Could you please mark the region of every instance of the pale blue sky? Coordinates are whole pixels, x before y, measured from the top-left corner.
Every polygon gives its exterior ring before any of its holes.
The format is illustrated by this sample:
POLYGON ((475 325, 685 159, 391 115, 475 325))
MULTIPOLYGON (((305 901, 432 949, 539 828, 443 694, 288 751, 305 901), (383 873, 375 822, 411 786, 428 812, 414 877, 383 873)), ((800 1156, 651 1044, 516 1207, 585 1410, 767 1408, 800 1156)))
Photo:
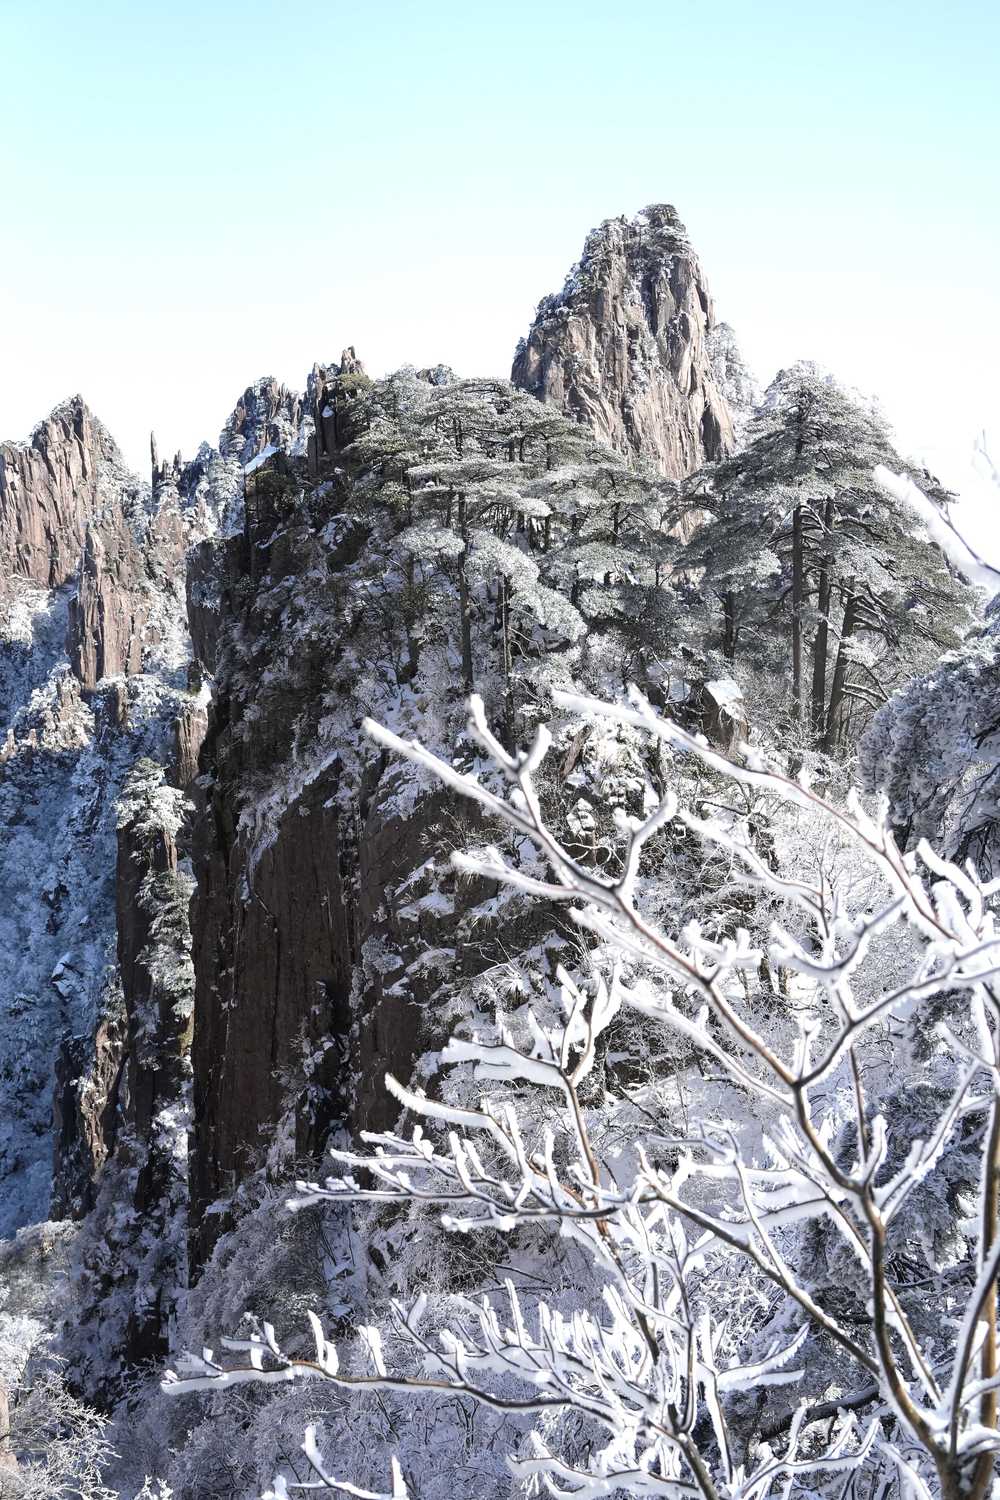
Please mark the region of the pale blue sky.
POLYGON ((382 3, 106 3, 0 0, 0 138, 3 202, 0 230, 0 433, 20 437, 60 398, 79 388, 115 433, 133 462, 144 465, 148 428, 155 424, 162 449, 193 450, 201 436, 213 438, 243 386, 265 372, 299 385, 314 358, 329 359, 352 341, 375 374, 404 362, 447 361, 464 373, 502 373, 540 295, 558 287, 594 222, 657 201, 675 202, 702 256, 720 315, 733 323, 761 376, 797 357, 814 357, 880 397, 910 446, 921 446, 959 484, 976 428, 1000 428, 997 158, 1000 141, 1000 6, 980 0, 945 3, 626 0, 382 3))

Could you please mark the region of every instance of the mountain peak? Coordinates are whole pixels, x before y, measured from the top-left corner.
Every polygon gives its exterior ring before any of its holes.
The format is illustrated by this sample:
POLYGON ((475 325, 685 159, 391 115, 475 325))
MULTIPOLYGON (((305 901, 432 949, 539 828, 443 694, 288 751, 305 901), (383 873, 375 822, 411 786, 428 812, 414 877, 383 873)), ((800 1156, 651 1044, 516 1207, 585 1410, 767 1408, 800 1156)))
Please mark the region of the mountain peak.
POLYGON ((618 452, 653 462, 666 476, 677 479, 731 450, 734 439, 732 417, 713 370, 707 339, 715 319, 704 275, 674 205, 654 203, 629 220, 624 216, 606 220, 587 236, 580 262, 572 269, 561 292, 542 299, 528 337, 519 346, 512 369, 512 382, 584 423, 618 452))
POLYGON ((73 575, 85 540, 87 527, 98 506, 98 479, 102 463, 123 469, 121 454, 106 428, 93 414, 80 394, 75 394, 59 404, 33 430, 28 441, 0 443, 0 571, 5 577, 23 576, 45 587, 59 587, 73 575))

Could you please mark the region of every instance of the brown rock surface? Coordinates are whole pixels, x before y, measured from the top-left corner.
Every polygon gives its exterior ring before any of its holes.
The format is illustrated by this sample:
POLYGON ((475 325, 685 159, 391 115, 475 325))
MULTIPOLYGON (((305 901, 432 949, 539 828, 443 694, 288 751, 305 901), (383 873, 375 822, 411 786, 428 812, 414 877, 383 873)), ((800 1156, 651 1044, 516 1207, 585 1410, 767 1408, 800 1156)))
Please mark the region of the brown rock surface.
MULTIPOLYGON (((226 808, 220 795, 210 809, 212 843, 199 858, 199 886, 193 910, 196 983, 196 1017, 193 1054, 195 1127, 191 1168, 192 1230, 195 1249, 207 1250, 221 1227, 217 1215, 205 1219, 200 1211, 233 1189, 266 1149, 269 1131, 281 1117, 291 1075, 302 1072, 304 1045, 328 1030, 347 1031, 346 1009, 351 977, 351 948, 347 908, 340 871, 341 846, 338 816, 325 805, 331 788, 320 781, 289 807, 274 839, 251 867, 245 842, 226 838, 226 808)), ((318 1143, 308 1109, 297 1121, 296 1142, 299 1151, 315 1150, 318 1143)))
POLYGON ((364 394, 370 383, 362 362, 358 357, 354 346, 349 346, 342 351, 340 363, 327 368, 316 365, 311 373, 308 385, 313 405, 314 432, 309 441, 310 470, 315 474, 321 461, 332 458, 357 437, 360 430, 364 394))
POLYGON ((714 374, 707 339, 715 318, 704 275, 674 208, 655 204, 629 222, 623 218, 608 220, 588 236, 582 258, 560 293, 542 300, 530 332, 515 356, 511 378, 514 384, 587 424, 618 452, 651 461, 669 478, 679 479, 731 450, 734 441, 731 415, 714 374))
POLYGON ((192 635, 204 666, 216 677, 206 738, 201 751, 192 855, 197 883, 192 909, 195 973, 191 1187, 192 1264, 202 1265, 227 1219, 206 1209, 226 1197, 261 1160, 283 1119, 282 1143, 299 1154, 316 1153, 332 1120, 353 1129, 386 1126, 396 1110, 384 1096, 383 1073, 410 1078, 429 1001, 441 975, 412 964, 418 956, 448 940, 433 933, 437 914, 416 910, 409 878, 434 849, 438 834, 431 800, 405 818, 397 809, 385 763, 344 784, 340 751, 319 737, 332 664, 327 629, 336 637, 352 597, 338 588, 337 575, 364 542, 351 532, 336 545, 323 538, 324 526, 345 504, 335 481, 301 499, 302 478, 277 474, 267 507, 248 507, 247 532, 192 549, 189 600, 192 635), (316 626, 303 635, 288 631, 287 600, 316 626))
POLYGON ((110 552, 96 529, 88 525, 80 565, 76 595, 70 600, 67 644, 74 673, 85 689, 92 690, 102 677, 140 672, 142 665, 142 637, 145 615, 142 598, 135 595, 134 579, 140 565, 130 538, 119 535, 117 547, 110 552))
MULTIPOLYGON (((109 1104, 115 1114, 100 1120, 105 1158, 74 1256, 73 1276, 81 1292, 78 1323, 64 1333, 64 1347, 74 1371, 87 1367, 95 1329, 114 1319, 118 1330, 113 1356, 127 1367, 161 1358, 167 1349, 167 1329, 176 1296, 186 1280, 186 1124, 189 1098, 192 985, 188 917, 191 884, 178 869, 177 839, 184 799, 167 785, 162 765, 140 756, 128 774, 119 804, 116 881, 117 952, 122 1014, 119 1021, 120 1066, 109 1104)), ((99 1388, 114 1377, 112 1370, 94 1371, 99 1388)))
POLYGON ((198 774, 199 755, 207 733, 208 723, 208 708, 198 697, 183 708, 174 723, 174 751, 172 777, 174 784, 182 790, 190 789, 198 774))
POLYGON ((91 1042, 81 1038, 65 1038, 56 1061, 54 1100, 54 1164, 51 1215, 57 1219, 79 1219, 94 1206, 96 1182, 115 1145, 119 1084, 125 1047, 124 1016, 117 1008, 98 1022, 91 1042))
POLYGON ((101 463, 121 463, 116 445, 79 396, 72 397, 37 426, 28 442, 0 444, 0 578, 15 574, 32 579, 44 587, 60 587, 76 572, 88 527, 99 509, 99 479, 101 463))
POLYGON ((103 677, 141 672, 145 648, 157 640, 154 595, 180 580, 187 535, 175 503, 151 504, 145 488, 127 471, 115 443, 78 395, 55 409, 24 444, 0 444, 0 596, 9 591, 9 580, 22 577, 49 589, 77 582, 69 606, 66 644, 73 672, 85 690, 92 691, 103 677))

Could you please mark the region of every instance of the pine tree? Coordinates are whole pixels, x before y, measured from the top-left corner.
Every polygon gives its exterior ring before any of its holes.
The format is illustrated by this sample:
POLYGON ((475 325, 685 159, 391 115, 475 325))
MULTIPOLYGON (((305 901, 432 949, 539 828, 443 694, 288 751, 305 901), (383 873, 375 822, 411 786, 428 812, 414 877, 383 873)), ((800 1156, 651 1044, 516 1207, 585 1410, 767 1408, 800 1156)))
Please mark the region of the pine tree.
POLYGON ((858 729, 887 698, 887 687, 956 642, 969 620, 965 592, 949 574, 944 558, 925 537, 916 535, 913 517, 875 482, 872 471, 879 463, 900 469, 884 419, 810 365, 783 371, 770 388, 741 451, 695 477, 687 486, 686 506, 710 512, 684 551, 680 566, 716 597, 722 608, 721 649, 734 662, 741 647, 777 664, 783 654, 790 667, 792 711, 804 737, 830 754, 857 737, 858 729))

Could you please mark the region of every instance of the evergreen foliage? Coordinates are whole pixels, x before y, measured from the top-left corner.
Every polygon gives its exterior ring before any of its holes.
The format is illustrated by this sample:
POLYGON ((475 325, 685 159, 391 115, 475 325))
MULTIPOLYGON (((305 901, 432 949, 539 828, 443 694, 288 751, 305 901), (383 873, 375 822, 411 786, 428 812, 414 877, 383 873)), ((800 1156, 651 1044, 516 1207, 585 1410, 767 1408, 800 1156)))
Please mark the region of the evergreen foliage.
POLYGON ((873 473, 879 464, 900 470, 884 419, 810 365, 783 371, 770 387, 739 452, 692 479, 687 487, 687 505, 709 512, 685 550, 680 566, 702 581, 721 606, 720 650, 731 663, 746 656, 790 677, 791 708, 803 738, 830 754, 848 749, 893 690, 959 641, 972 621, 966 590, 951 576, 939 549, 917 533, 913 516, 878 484, 873 473))

